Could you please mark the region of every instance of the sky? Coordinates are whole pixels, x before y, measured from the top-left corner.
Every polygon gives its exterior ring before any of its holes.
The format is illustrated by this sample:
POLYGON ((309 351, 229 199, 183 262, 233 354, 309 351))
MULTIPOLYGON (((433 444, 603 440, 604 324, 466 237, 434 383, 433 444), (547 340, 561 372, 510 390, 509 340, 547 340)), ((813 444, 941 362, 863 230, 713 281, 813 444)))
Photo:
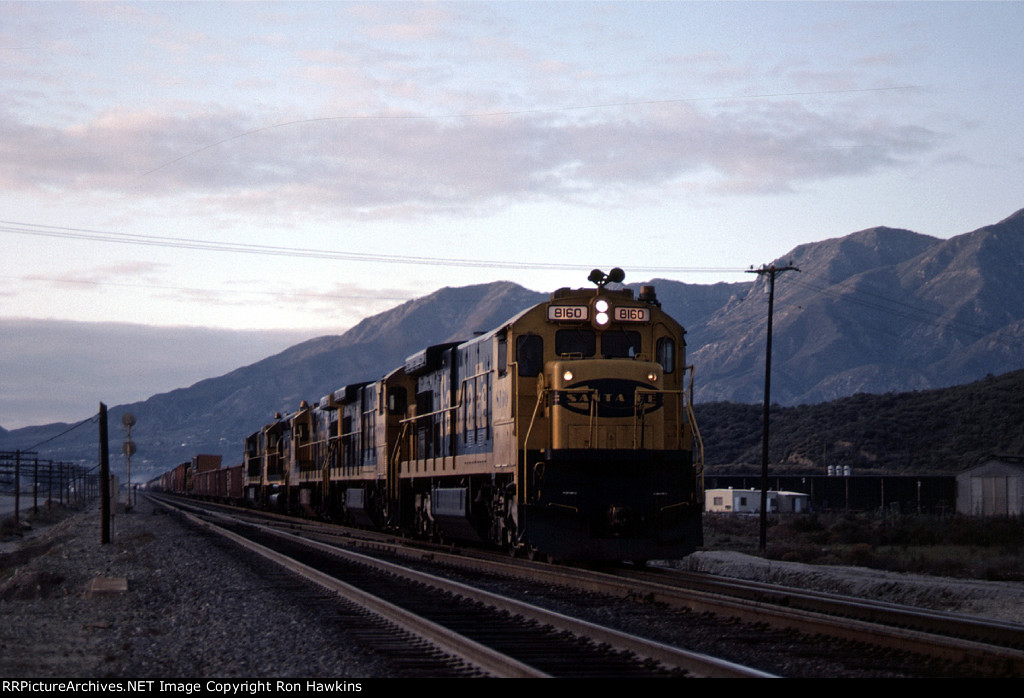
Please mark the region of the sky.
POLYGON ((994 223, 1024 206, 1024 53, 1020 49, 1024 3, 1016 2, 435 2, 148 2, 0 2, 0 320, 54 320, 336 335, 369 316, 442 287, 510 280, 537 291, 584 284, 590 268, 623 267, 628 283, 660 277, 695 283, 748 280, 742 270, 779 258, 795 246, 883 224, 945 238, 994 223))

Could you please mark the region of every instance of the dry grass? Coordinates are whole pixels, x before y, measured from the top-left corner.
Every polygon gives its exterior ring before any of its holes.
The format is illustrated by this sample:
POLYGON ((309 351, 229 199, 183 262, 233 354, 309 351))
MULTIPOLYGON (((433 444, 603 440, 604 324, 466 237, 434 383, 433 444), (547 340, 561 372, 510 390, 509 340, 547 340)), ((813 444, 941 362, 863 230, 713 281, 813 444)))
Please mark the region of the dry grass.
MULTIPOLYGON (((859 513, 838 513, 777 516, 768 517, 765 558, 814 564, 851 565, 894 571, 1002 581, 1024 581, 1024 519, 983 519, 964 517, 908 516, 887 516, 859 513)), ((705 519, 705 548, 709 550, 730 550, 758 555, 760 522, 757 516, 706 514, 705 519)))

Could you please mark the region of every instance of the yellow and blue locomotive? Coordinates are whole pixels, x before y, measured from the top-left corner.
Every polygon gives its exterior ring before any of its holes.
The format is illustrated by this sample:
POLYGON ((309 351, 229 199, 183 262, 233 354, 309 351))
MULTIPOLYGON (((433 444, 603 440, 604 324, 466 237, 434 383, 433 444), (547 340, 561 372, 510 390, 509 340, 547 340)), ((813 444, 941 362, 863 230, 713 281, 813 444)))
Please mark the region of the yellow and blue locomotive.
POLYGON ((257 431, 245 442, 249 499, 369 526, 415 535, 489 541, 500 546, 561 559, 621 561, 680 558, 702 544, 702 454, 692 410, 692 369, 685 364, 685 329, 662 310, 652 286, 644 286, 636 297, 630 289, 609 289, 623 279, 618 268, 607 275, 596 270, 590 275, 596 289, 558 290, 546 301, 467 341, 428 346, 378 380, 349 385, 257 431))

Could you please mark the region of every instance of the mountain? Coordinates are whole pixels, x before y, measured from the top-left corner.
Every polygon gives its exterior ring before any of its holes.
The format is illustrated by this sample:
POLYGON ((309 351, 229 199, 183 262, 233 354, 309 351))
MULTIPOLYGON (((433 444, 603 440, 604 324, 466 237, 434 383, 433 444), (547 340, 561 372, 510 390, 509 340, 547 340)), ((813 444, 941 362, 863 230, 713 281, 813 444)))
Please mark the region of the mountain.
MULTIPOLYGON (((882 393, 950 386, 1024 367, 1024 305, 1018 301, 1020 284, 1024 281, 1024 214, 1023 210, 997 224, 945 240, 887 228, 873 228, 835 239, 800 246, 774 262, 778 268, 788 264, 801 270, 777 274, 775 288, 771 399, 783 405, 817 403, 861 392, 882 393)), ((688 360, 699 367, 697 395, 700 401, 727 400, 752 404, 763 399, 768 278, 759 274, 748 292, 720 309, 707 323, 688 326, 691 350, 688 360)))
MULTIPOLYGON (((952 386, 1024 367, 1024 305, 1016 301, 1024 282, 1024 214, 1023 210, 996 224, 946 240, 882 226, 798 247, 775 261, 777 266, 791 265, 801 270, 782 273, 776 278, 771 401, 784 405, 819 403, 861 393, 894 393, 952 386)), ((111 410, 111 452, 117 454, 120 415, 129 410, 138 417, 132 436, 140 448, 132 471, 152 476, 201 452, 222 453, 227 463, 240 461, 242 438, 272 419, 273 412, 293 411, 302 400, 314 401, 345 384, 380 377, 426 345, 472 337, 547 297, 507 281, 461 288, 446 288, 365 320, 341 336, 318 337, 221 376, 111 410)), ((767 312, 766 277, 752 274, 749 282, 700 285, 654 280, 661 303, 687 327, 688 363, 695 365, 697 402, 761 403, 763 392, 767 312)), ((95 427, 87 424, 47 444, 40 458, 96 462, 95 427)), ((70 424, 0 431, 0 451, 37 443, 63 432, 70 424)))

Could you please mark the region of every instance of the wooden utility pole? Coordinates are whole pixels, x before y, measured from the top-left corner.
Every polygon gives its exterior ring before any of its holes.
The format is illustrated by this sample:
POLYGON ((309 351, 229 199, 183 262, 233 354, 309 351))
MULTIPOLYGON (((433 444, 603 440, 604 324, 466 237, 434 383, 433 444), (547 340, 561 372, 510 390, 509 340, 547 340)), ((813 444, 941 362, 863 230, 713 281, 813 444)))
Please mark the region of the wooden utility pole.
POLYGON ((13 522, 16 530, 19 526, 20 489, 20 450, 15 450, 14 473, 14 495, 15 501, 13 522))
POLYGON ((101 544, 109 544, 111 536, 110 527, 110 508, 109 453, 107 416, 107 406, 101 402, 99 406, 100 469, 101 501, 101 544))
POLYGON ((767 275, 769 296, 765 372, 763 411, 760 520, 760 527, 759 548, 763 553, 766 549, 768 470, 770 407, 770 390, 773 316, 775 280, 776 275, 788 271, 801 271, 794 266, 776 267, 773 262, 771 265, 764 265, 758 270, 751 269, 747 273, 755 273, 762 276, 767 275))

